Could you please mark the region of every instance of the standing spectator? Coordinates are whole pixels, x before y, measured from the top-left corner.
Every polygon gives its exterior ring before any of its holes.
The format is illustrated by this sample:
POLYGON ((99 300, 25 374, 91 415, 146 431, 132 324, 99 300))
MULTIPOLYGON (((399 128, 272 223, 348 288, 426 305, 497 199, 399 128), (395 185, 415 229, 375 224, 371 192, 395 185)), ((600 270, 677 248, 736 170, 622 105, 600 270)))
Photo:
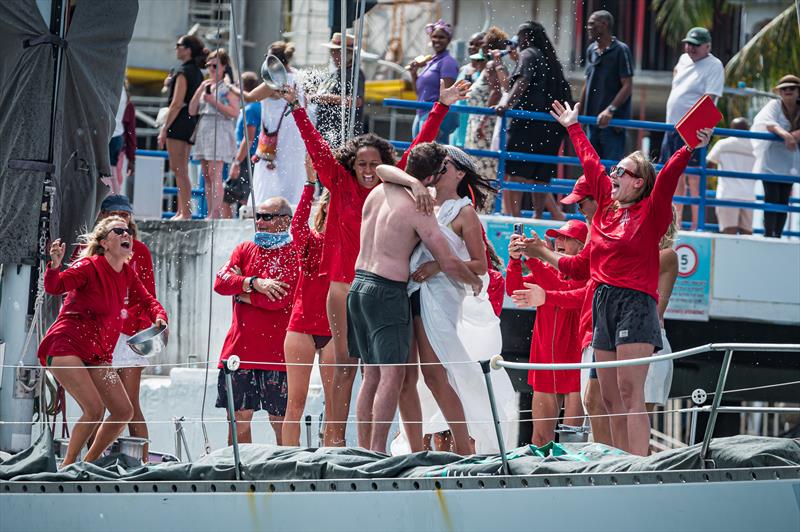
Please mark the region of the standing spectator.
MULTIPOLYGON (((778 141, 752 140, 756 158, 754 172, 758 173, 792 175, 797 176, 800 172, 800 153, 797 148, 800 143, 800 78, 793 75, 785 75, 773 90, 781 95, 779 100, 770 100, 755 117, 752 131, 768 131, 780 137, 783 141, 783 147, 778 141)), ((793 183, 764 181, 765 202, 788 205, 793 183)), ((764 211, 764 228, 766 237, 781 238, 788 213, 764 211)))
MULTIPOLYGON (((256 205, 269 198, 278 196, 286 198, 290 204, 296 205, 299 201, 305 179, 304 160, 307 153, 294 118, 289 112, 286 101, 282 97, 282 92, 271 89, 266 83, 262 83, 250 92, 246 91, 242 96, 246 102, 261 101, 261 124, 255 156, 257 160, 254 169, 252 192, 256 205)), ((294 45, 285 41, 275 41, 270 46, 267 52, 280 60, 287 72, 287 82, 297 94, 299 101, 305 102, 305 95, 295 76, 291 63, 294 51, 294 45)), ((238 88, 231 87, 232 92, 239 94, 238 88)))
MULTIPOLYGON (((709 168, 717 168, 724 171, 747 172, 752 172, 755 164, 755 157, 750 139, 734 137, 719 140, 708 153, 707 160, 709 168)), ((719 206, 715 208, 719 226, 721 232, 727 234, 752 234, 753 208, 729 207, 719 206)), ((750 179, 724 177, 717 177, 716 200, 727 200, 755 202, 754 186, 756 181, 750 179)), ((750 127, 746 119, 740 117, 733 120, 730 125, 733 129, 746 130, 750 127)))
MULTIPOLYGON (((256 153, 258 142, 259 128, 261 124, 261 105, 259 101, 246 103, 244 113, 238 116, 236 124, 236 141, 239 147, 236 157, 230 167, 228 179, 224 186, 223 217, 231 218, 231 206, 245 204, 250 193, 252 180, 251 171, 251 159, 256 153)), ((256 73, 248 71, 241 74, 242 87, 246 94, 251 93, 259 84, 259 79, 256 73)))
POLYGON ((112 175, 108 183, 112 194, 120 194, 122 187, 123 177, 119 170, 118 166, 120 162, 119 154, 123 151, 124 143, 124 132, 123 119, 128 100, 125 88, 123 87, 115 116, 115 128, 109 143, 109 159, 112 175))
MULTIPOLYGON (((503 115, 507 109, 547 112, 554 100, 572 100, 569 84, 566 80, 554 49, 542 25, 537 22, 529 21, 519 26, 518 35, 519 60, 510 80, 512 87, 495 108, 498 115, 503 115)), ((513 119, 508 129, 507 150, 511 152, 533 153, 542 155, 557 156, 565 134, 564 130, 558 123, 534 121, 522 119, 513 119)), ((527 181, 539 185, 548 185, 556 173, 556 164, 522 161, 506 161, 506 180, 513 182, 527 181)), ((564 216, 551 193, 534 193, 535 217, 542 218, 545 208, 551 212, 553 219, 563 220, 564 216)), ((503 190, 503 212, 515 216, 520 216, 522 192, 503 190)))
POLYGON ((169 166, 175 177, 176 185, 178 189, 176 213, 172 220, 185 220, 191 218, 191 185, 188 170, 190 147, 194 142, 193 137, 197 119, 188 112, 188 105, 203 80, 203 75, 200 69, 204 66, 209 52, 203 45, 202 41, 195 36, 183 35, 176 44, 176 56, 182 63, 178 69, 171 71, 165 82, 168 92, 168 109, 159 133, 157 142, 160 150, 166 145, 169 157, 169 166))
MULTIPOLYGON (((125 178, 123 191, 128 198, 133 201, 134 176, 135 172, 135 162, 137 145, 136 134, 136 123, 135 108, 129 96, 127 79, 124 88, 127 101, 122 121, 123 127, 123 148, 127 162, 127 168, 125 174, 125 178)), ((118 164, 119 172, 122 169, 121 160, 118 164)))
POLYGON ((211 77, 201 83, 189 104, 189 114, 199 116, 195 137, 194 157, 201 161, 201 169, 205 183, 205 190, 209 218, 216 219, 222 216, 223 191, 222 176, 224 164, 233 161, 237 150, 235 135, 235 121, 240 111, 238 96, 230 91, 225 81, 224 68, 230 64, 230 59, 225 50, 220 48, 209 54, 205 65, 211 77))
POLYGON ((588 137, 602 159, 618 161, 623 157, 625 145, 625 130, 617 127, 608 127, 611 118, 629 119, 631 115, 631 101, 633 66, 629 47, 613 35, 614 19, 609 11, 601 10, 593 13, 587 22, 587 31, 592 42, 586 50, 586 82, 581 93, 581 107, 586 115, 597 116, 597 125, 590 125, 588 137))
MULTIPOLYGON (((462 79, 468 81, 474 89, 476 83, 481 78, 487 59, 482 50, 483 39, 485 34, 484 32, 479 32, 471 35, 468 45, 468 56, 469 62, 461 67, 459 70, 457 81, 462 79)), ((457 146, 464 146, 466 137, 468 120, 471 115, 464 113, 460 113, 458 127, 451 135, 450 139, 450 143, 457 146)), ((467 101, 462 101, 458 104, 462 104, 469 103, 467 101)))
MULTIPOLYGON (((345 36, 344 47, 346 59, 346 75, 345 88, 342 92, 341 68, 342 52, 342 34, 336 31, 331 38, 330 42, 322 45, 330 50, 330 55, 334 68, 330 69, 318 87, 317 93, 309 98, 309 102, 317 105, 316 124, 317 129, 332 148, 336 149, 343 145, 346 140, 341 137, 342 122, 341 118, 342 94, 344 92, 346 112, 345 119, 345 126, 348 122, 350 106, 352 105, 353 90, 352 83, 355 37, 349 34, 345 36)), ((355 103, 356 109, 354 135, 358 135, 362 132, 361 123, 363 119, 363 110, 365 91, 365 74, 359 69, 358 82, 355 94, 355 103)), ((345 130, 345 139, 349 133, 345 130)), ((302 165, 302 156, 299 161, 302 165)))
MULTIPOLYGON (((699 130, 697 144, 679 149, 657 175, 654 166, 641 152, 634 152, 626 157, 607 174, 596 153, 578 124, 579 104, 574 109, 557 101, 552 104, 552 115, 567 129, 583 168, 591 194, 598 204, 598 210, 592 221, 590 264, 591 278, 599 285, 594 295, 592 312, 594 328, 592 342, 598 362, 648 357, 663 347, 657 311, 659 264, 659 242, 673 219, 671 202, 678 181, 693 151, 708 144, 711 129, 699 130)), ((644 386, 647 370, 646 366, 598 369, 601 391, 610 415, 626 413, 611 419, 612 437, 620 449, 643 456, 649 453, 650 420, 644 413, 644 386)))
MULTIPOLYGON (((545 370, 531 370, 528 375, 528 381, 533 390, 532 416, 534 420, 532 443, 538 447, 554 440, 557 421, 563 404, 565 411, 565 424, 576 426, 582 424, 583 410, 580 394, 580 370, 549 371, 545 370)), ((561 307, 552 296, 537 307, 530 351, 530 363, 575 363, 581 361, 580 306, 575 304, 572 308, 561 307)), ((586 284, 586 280, 576 281, 561 273, 555 268, 536 259, 525 261, 531 273, 523 278, 521 256, 526 247, 523 236, 513 235, 509 245, 509 260, 506 289, 508 295, 513 296, 517 290, 527 287, 538 286, 544 291, 567 291, 579 289, 586 284)), ((548 228, 546 235, 556 239, 555 253, 575 257, 584 247, 588 232, 587 225, 579 220, 570 220, 558 230, 548 228)))
MULTIPOLYGON (((455 81, 458 75, 458 65, 447 49, 452 38, 452 26, 441 19, 436 22, 426 25, 426 31, 430 39, 430 43, 435 55, 416 59, 409 65, 412 81, 415 87, 418 101, 423 102, 436 102, 439 98, 440 87, 442 80, 444 89, 450 87, 455 81)), ((440 128, 436 141, 440 143, 447 143, 449 136, 458 125, 458 115, 454 113, 446 116, 440 128)), ((418 110, 412 126, 412 136, 417 136, 430 111, 418 110)))
MULTIPOLYGON (((666 113, 666 123, 675 124, 702 96, 707 94, 717 98, 723 95, 724 81, 724 68, 720 60, 711 53, 711 34, 707 29, 700 27, 691 28, 683 40, 685 53, 681 55, 673 71, 672 88, 667 102, 666 113)), ((676 131, 670 131, 665 134, 660 153, 660 162, 665 163, 684 145, 684 141, 676 131)), ((684 174, 678 182, 677 195, 686 195, 687 187, 691 196, 699 197, 699 176, 684 174)), ((698 205, 691 205, 692 214, 691 229, 696 230, 698 221, 698 205)), ((699 166, 699 152, 694 152, 688 163, 692 166, 699 166)), ((682 220, 683 204, 676 204, 679 220, 682 220)))
MULTIPOLYGON (((500 101, 503 90, 508 88, 508 73, 501 59, 497 58, 488 62, 478 78, 472 84, 467 101, 468 105, 474 107, 490 107, 500 101)), ((475 149, 490 150, 496 117, 488 115, 469 114, 461 116, 468 116, 468 124, 465 141, 465 147, 475 149)), ((495 26, 491 26, 484 36, 481 51, 488 61, 493 52, 504 48, 508 38, 507 34, 495 26)), ((493 158, 481 157, 476 160, 479 174, 492 179, 496 178, 497 170, 497 160, 493 158)), ((487 201, 487 208, 493 208, 493 200, 487 201)))
POLYGON ((67 294, 57 318, 39 345, 38 358, 80 406, 82 413, 74 427, 62 467, 77 461, 81 450, 96 429, 96 435, 84 459, 87 463, 98 459, 132 419, 133 407, 120 378, 111 366, 114 351, 123 323, 126 304, 141 307, 141 316, 160 326, 166 324, 166 313, 161 305, 147 290, 129 264, 132 252, 132 236, 128 222, 119 216, 110 216, 98 222, 89 234, 81 236, 84 247, 78 259, 64 271, 60 270, 66 247, 58 238, 50 247, 51 260, 44 274, 44 287, 47 293, 54 295, 67 294), (104 410, 110 415, 103 421, 104 410))
POLYGON ((252 443, 251 422, 254 412, 263 409, 267 411, 278 445, 282 445, 282 424, 287 405, 288 390, 284 352, 284 342, 292 308, 292 303, 299 270, 296 254, 289 231, 292 210, 285 198, 269 198, 256 208, 256 232, 253 241, 243 242, 234 249, 230 258, 217 273, 213 289, 221 295, 232 296, 233 312, 231 327, 225 339, 220 357, 216 408, 227 408, 227 391, 222 365, 232 354, 241 357, 240 369, 232 376, 233 395, 238 443, 252 443))

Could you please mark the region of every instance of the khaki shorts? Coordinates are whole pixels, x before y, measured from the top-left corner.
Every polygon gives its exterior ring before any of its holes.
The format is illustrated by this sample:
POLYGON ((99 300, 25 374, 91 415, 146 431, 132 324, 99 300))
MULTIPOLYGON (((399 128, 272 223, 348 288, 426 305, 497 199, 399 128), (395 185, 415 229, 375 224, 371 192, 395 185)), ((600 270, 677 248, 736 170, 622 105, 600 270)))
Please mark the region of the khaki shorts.
POLYGON ((733 207, 716 207, 715 209, 719 227, 721 231, 727 228, 737 227, 752 232, 753 216, 753 210, 733 207))

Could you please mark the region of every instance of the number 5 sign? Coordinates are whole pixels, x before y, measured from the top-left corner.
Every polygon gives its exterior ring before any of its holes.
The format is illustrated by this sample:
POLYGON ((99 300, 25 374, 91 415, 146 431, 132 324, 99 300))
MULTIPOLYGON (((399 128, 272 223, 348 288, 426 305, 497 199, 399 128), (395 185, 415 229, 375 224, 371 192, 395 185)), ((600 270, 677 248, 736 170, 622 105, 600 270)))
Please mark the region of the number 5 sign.
POLYGON ((678 244, 675 249, 678 259, 678 275, 665 316, 670 319, 706 321, 708 317, 710 297, 710 270, 712 250, 712 243, 709 237, 681 235, 678 244))
POLYGON ((676 247, 675 250, 678 256, 678 275, 681 277, 690 277, 696 272, 699 260, 697 251, 690 244, 681 244, 676 247))

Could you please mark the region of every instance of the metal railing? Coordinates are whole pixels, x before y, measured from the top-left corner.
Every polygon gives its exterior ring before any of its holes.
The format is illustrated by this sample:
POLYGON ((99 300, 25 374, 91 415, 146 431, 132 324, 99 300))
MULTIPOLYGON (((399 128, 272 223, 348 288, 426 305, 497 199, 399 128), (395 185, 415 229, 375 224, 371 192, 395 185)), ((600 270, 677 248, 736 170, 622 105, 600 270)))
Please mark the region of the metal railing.
MULTIPOLYGON (((707 148, 699 150, 700 166, 686 168, 685 174, 699 176, 699 190, 704 192, 700 197, 674 196, 675 203, 699 206, 697 231, 715 230, 718 226, 706 223, 706 207, 732 207, 774 212, 800 213, 800 199, 793 198, 790 205, 716 199, 715 194, 710 197, 707 190, 708 176, 724 177, 785 183, 800 183, 800 176, 780 174, 764 174, 728 171, 707 168, 707 148)), ((502 190, 567 194, 571 191, 574 180, 555 180, 549 185, 535 185, 505 181, 505 161, 523 161, 580 166, 580 160, 575 157, 510 152, 503 148, 497 151, 465 148, 466 152, 474 156, 498 159, 497 186, 500 191, 496 200, 495 211, 500 212, 502 190)), ((554 118, 547 113, 516 110, 509 110, 502 116, 496 117, 500 120, 499 145, 505 147, 507 138, 508 118, 554 122, 554 118)), ((674 125, 652 121, 612 119, 609 126, 630 129, 666 132, 674 131, 674 125)), ((714 135, 774 141, 779 142, 783 141, 774 134, 724 128, 714 128, 714 135)), ((385 99, 383 103, 385 107, 415 110, 430 110, 434 104, 396 99, 385 99)), ((492 108, 452 105, 450 111, 460 113, 497 116, 492 108)), ((596 117, 581 115, 578 122, 587 125, 596 125, 596 117)), ((411 143, 391 141, 396 148, 406 149, 411 143)), ((785 236, 800 236, 800 231, 783 231, 785 236)), ((619 162, 605 159, 601 162, 608 167, 619 162)), ((660 169, 664 165, 656 164, 656 168, 660 169)))
POLYGON ((700 457, 705 468, 714 468, 714 462, 709 457, 709 448, 719 412, 754 412, 758 411, 769 412, 800 413, 800 409, 794 408, 726 407, 720 407, 734 351, 793 352, 800 352, 800 344, 713 343, 672 353, 643 358, 587 363, 563 363, 559 364, 506 362, 500 354, 481 363, 492 408, 492 413, 505 473, 510 473, 503 446, 502 430, 496 412, 495 399, 489 375, 489 369, 544 370, 554 371, 559 370, 604 369, 644 365, 664 361, 669 361, 705 353, 723 351, 724 355, 711 406, 697 407, 688 411, 709 412, 709 417, 700 452, 700 457))
MULTIPOLYGON (((191 198, 197 200, 197 209, 192 212, 192 219, 203 219, 207 217, 207 204, 205 194, 205 181, 201 171, 198 175, 198 186, 191 189, 191 198)), ((164 159, 168 159, 168 155, 167 151, 157 150, 136 149, 137 156, 157 157, 164 159)), ((178 192, 177 186, 163 186, 163 196, 175 196, 178 192)), ((226 163, 223 168, 223 181, 227 180, 229 165, 226 163)), ((170 218, 175 212, 167 211, 162 211, 162 218, 170 218)), ((199 165, 200 161, 191 157, 188 164, 195 165, 199 165)))

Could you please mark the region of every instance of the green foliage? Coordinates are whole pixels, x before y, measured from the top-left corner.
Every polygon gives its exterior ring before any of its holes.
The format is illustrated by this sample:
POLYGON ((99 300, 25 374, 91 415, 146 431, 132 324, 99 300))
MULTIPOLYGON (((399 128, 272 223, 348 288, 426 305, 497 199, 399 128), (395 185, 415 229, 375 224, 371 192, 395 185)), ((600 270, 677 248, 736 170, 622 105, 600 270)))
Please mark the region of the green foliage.
POLYGON ((652 8, 656 15, 656 22, 663 37, 670 46, 680 47, 683 38, 691 27, 704 27, 712 30, 715 10, 728 10, 727 0, 653 0, 652 8))

